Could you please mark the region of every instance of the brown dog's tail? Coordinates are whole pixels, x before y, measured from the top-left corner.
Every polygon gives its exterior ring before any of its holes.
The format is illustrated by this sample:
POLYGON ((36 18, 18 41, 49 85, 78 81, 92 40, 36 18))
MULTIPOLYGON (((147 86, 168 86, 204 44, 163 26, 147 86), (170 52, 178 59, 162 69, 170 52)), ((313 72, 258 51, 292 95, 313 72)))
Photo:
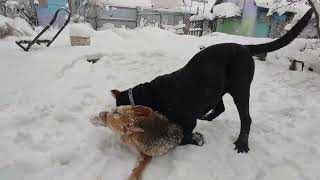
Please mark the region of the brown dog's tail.
POLYGON ((133 170, 129 178, 129 180, 140 180, 142 179, 142 175, 144 170, 150 161, 151 161, 152 157, 150 156, 146 156, 148 155, 141 154, 142 159, 138 160, 138 162, 136 166, 133 170))
POLYGON ((304 16, 298 21, 294 27, 283 36, 278 39, 268 43, 263 44, 251 45, 246 45, 248 48, 251 54, 254 55, 270 52, 275 51, 287 45, 293 41, 300 33, 305 27, 308 23, 312 16, 313 12, 314 11, 310 8, 304 16))

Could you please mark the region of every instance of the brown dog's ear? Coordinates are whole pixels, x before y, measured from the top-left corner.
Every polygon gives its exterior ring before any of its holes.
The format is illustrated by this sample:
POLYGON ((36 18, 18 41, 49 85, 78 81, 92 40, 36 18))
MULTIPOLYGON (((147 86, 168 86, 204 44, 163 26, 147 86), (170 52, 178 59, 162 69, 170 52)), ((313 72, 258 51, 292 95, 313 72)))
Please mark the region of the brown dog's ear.
POLYGON ((142 128, 134 126, 130 127, 128 127, 127 130, 126 134, 129 135, 133 133, 143 133, 144 131, 142 128))
POLYGON ((153 111, 151 108, 144 106, 138 105, 133 107, 134 113, 136 116, 140 116, 147 117, 151 115, 152 115, 153 111))
POLYGON ((120 94, 120 91, 116 90, 111 90, 111 92, 112 96, 116 99, 120 94))

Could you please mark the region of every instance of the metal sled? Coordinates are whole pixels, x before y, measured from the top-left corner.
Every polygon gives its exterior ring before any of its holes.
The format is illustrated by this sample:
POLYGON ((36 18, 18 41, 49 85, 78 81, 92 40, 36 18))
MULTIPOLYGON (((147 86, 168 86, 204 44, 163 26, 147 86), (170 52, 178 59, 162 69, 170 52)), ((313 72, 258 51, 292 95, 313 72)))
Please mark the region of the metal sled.
POLYGON ((28 51, 36 42, 38 45, 42 44, 46 44, 46 47, 49 47, 52 43, 66 26, 70 21, 71 15, 70 11, 68 9, 61 7, 63 8, 59 8, 55 13, 54 16, 48 25, 31 41, 27 40, 24 40, 16 41, 16 44, 20 47, 25 51, 28 51), (56 20, 57 17, 59 12, 62 11, 62 10, 67 12, 68 16, 68 17, 64 24, 55 35, 51 40, 39 40, 39 39, 43 34, 45 32, 53 25, 56 20), (23 46, 23 44, 27 44, 27 46, 23 46))

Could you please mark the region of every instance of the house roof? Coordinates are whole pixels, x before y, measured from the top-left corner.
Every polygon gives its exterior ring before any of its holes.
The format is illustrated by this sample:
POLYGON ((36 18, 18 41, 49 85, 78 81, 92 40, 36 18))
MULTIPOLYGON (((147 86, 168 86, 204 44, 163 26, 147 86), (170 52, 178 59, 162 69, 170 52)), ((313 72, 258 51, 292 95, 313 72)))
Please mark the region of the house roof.
POLYGON ((307 3, 307 0, 302 0, 295 2, 290 2, 287 0, 279 0, 275 2, 272 0, 255 0, 255 4, 259 7, 269 9, 269 13, 268 13, 270 16, 273 12, 277 12, 280 16, 281 15, 287 12, 290 12, 298 14, 302 17, 305 13, 310 7, 307 3))
POLYGON ((88 2, 93 3, 99 4, 102 5, 113 5, 129 7, 138 7, 136 6, 145 7, 151 7, 152 3, 151 4, 151 0, 87 0, 88 2))
POLYGON ((197 15, 195 15, 191 17, 190 18, 191 21, 207 19, 208 20, 212 20, 215 18, 227 18, 232 17, 241 16, 241 8, 239 7, 235 4, 231 2, 227 2, 216 5, 211 5, 214 6, 207 9, 210 9, 203 14, 197 15), (212 9, 212 13, 211 11, 212 9))
POLYGON ((202 14, 206 14, 210 13, 211 10, 214 5, 215 5, 216 1, 217 0, 183 0, 184 4, 184 5, 179 8, 184 12, 190 12, 194 14, 196 14, 199 8, 199 13, 202 14))

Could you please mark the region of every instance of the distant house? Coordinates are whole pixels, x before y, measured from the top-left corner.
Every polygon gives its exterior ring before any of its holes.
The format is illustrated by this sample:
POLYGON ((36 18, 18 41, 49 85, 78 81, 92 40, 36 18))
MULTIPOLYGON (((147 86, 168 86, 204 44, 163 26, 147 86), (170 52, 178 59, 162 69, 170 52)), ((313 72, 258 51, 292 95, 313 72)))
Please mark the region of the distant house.
MULTIPOLYGON (((304 1, 299 1, 295 3, 291 3, 283 4, 280 0, 279 3, 280 3, 276 9, 275 12, 268 16, 272 10, 273 5, 271 0, 255 0, 255 3, 258 8, 259 15, 257 21, 262 23, 266 32, 269 27, 269 35, 264 37, 277 38, 281 36, 289 30, 290 30, 292 26, 297 20, 303 16, 306 11, 310 8, 304 1)), ((303 38, 317 38, 317 31, 315 25, 315 19, 311 19, 310 23, 306 27, 299 36, 303 38)))
MULTIPOLYGON (((291 4, 287 6, 283 9, 281 9, 281 13, 276 12, 271 14, 270 9, 272 5, 273 0, 221 0, 217 3, 215 3, 211 10, 211 12, 206 14, 194 16, 191 19, 191 24, 196 27, 191 26, 191 32, 195 29, 198 31, 203 31, 203 33, 198 33, 194 35, 201 35, 207 33, 216 31, 230 34, 246 36, 253 37, 264 37, 277 38, 283 35, 289 29, 290 25, 295 17, 303 14, 308 6, 308 5, 302 3, 298 4, 291 4), (225 11, 217 9, 215 8, 228 3, 232 3, 237 6, 240 10, 240 14, 235 14, 227 16, 224 12, 230 12, 230 9, 225 8, 225 11), (193 23, 194 19, 196 19, 197 23, 193 23), (204 27, 198 27, 199 25, 204 27)), ((301 37, 306 37, 313 38, 317 36, 315 27, 313 27, 313 23, 311 22, 304 32, 306 32, 301 34, 301 37)), ((189 32, 189 34, 195 34, 189 32)))
MULTIPOLYGON (((68 0, 34 0, 39 2, 37 2, 36 11, 38 20, 38 24, 41 26, 44 26, 48 24, 52 18, 57 9, 61 8, 62 7, 66 7, 66 5, 68 2, 68 0)), ((65 20, 65 15, 67 15, 63 12, 59 14, 57 18, 56 23, 58 26, 62 26, 65 20)))

